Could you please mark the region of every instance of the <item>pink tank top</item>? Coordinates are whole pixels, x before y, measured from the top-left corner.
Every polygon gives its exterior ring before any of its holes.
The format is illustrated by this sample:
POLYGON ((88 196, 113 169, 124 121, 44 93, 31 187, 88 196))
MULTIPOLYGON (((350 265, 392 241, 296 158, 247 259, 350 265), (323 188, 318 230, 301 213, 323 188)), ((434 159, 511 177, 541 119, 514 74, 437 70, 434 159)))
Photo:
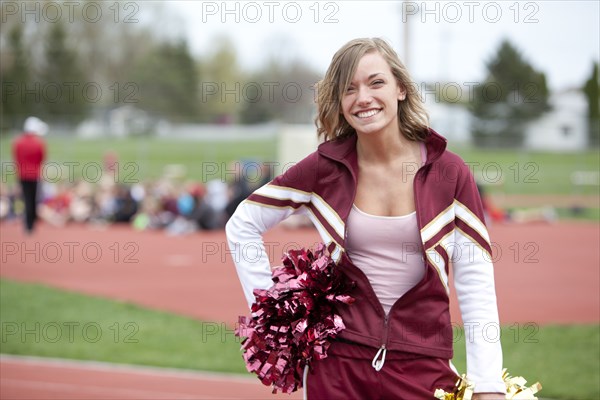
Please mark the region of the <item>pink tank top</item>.
MULTIPOLYGON (((425 270, 424 260, 422 256, 422 244, 415 211, 403 216, 377 216, 365 213, 353 205, 352 209, 347 220, 347 229, 346 250, 353 263, 365 273, 387 316, 393 304, 423 278, 425 270)), ((422 144, 422 159, 426 160, 425 148, 422 144)))

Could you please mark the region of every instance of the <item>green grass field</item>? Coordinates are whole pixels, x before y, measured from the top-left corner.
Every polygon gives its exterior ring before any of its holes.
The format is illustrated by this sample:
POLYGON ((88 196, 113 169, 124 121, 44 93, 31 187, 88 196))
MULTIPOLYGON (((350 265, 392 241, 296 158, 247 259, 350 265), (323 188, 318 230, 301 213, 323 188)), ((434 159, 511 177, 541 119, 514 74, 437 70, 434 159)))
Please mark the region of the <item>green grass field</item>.
MULTIPOLYGON (((43 286, 1 280, 0 288, 1 353, 29 355, 192 369, 236 373, 244 373, 245 369, 239 348, 240 344, 231 329, 218 322, 211 323, 146 309, 134 305, 67 292, 43 286)), ((545 398, 572 400, 594 400, 600 396, 600 325, 562 326, 541 326, 531 323, 503 327, 501 335, 504 351, 504 364, 512 375, 522 375, 532 384, 538 380, 545 386, 540 395, 545 398)), ((464 334, 456 330, 454 363, 460 372, 465 372, 464 334)))
MULTIPOLYGON (((203 181, 210 179, 224 179, 227 175, 227 162, 243 159, 277 162, 277 144, 275 140, 219 141, 187 141, 148 137, 139 138, 82 140, 65 137, 47 137, 49 160, 66 168, 62 176, 69 177, 68 166, 63 163, 75 162, 80 164, 71 167, 78 178, 84 173, 95 176, 96 166, 101 165, 104 154, 111 150, 118 154, 120 178, 125 181, 151 179, 160 176, 167 164, 182 164, 186 169, 188 178, 203 181)), ((500 191, 510 194, 573 194, 598 195, 600 190, 597 185, 574 187, 569 178, 574 171, 598 171, 600 167, 600 155, 597 149, 584 152, 560 154, 502 150, 490 150, 450 147, 472 165, 473 171, 483 184, 488 185, 492 193, 500 191)), ((3 183, 13 179, 9 169, 11 138, 4 136, 0 138, 0 157, 3 183)), ((48 175, 52 178, 57 177, 56 168, 48 168, 48 175)))
POLYGON ((576 171, 600 171, 600 153, 597 149, 578 153, 544 153, 523 151, 497 150, 451 147, 451 150, 459 154, 471 167, 480 182, 489 187, 490 192, 503 192, 509 194, 575 194, 598 195, 600 188, 596 185, 575 187, 571 182, 571 174, 576 171))
MULTIPOLYGON (((86 175, 93 182, 96 178, 97 167, 101 166, 104 155, 110 151, 117 153, 119 165, 119 179, 126 183, 158 178, 163 174, 165 166, 175 164, 185 166, 187 178, 205 182, 211 179, 223 180, 232 176, 227 163, 245 159, 261 161, 276 161, 276 141, 252 140, 232 142, 228 141, 187 141, 156 138, 98 139, 90 140, 76 140, 64 137, 47 138, 48 163, 56 163, 47 167, 47 176, 54 181, 59 174, 68 179, 70 172, 67 168, 71 168, 76 179, 86 175), (63 171, 58 173, 55 165, 62 167, 63 171)), ((12 182, 14 174, 8 174, 8 164, 12 161, 10 156, 11 138, 4 137, 0 139, 0 162, 2 162, 2 182, 12 182)))
POLYGON ((18 283, 0 280, 1 353, 113 362, 216 371, 243 373, 245 369, 233 332, 219 323, 207 323, 163 312, 148 310, 135 305, 76 294, 38 285, 18 283))

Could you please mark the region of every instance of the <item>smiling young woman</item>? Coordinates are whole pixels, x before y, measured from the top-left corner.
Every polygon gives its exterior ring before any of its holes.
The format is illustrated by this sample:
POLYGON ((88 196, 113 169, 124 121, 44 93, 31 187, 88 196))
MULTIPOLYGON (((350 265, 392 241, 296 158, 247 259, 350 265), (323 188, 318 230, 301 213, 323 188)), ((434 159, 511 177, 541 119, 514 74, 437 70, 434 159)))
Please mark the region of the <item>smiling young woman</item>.
POLYGON ((433 398, 434 389, 452 390, 458 376, 450 361, 452 357, 453 331, 449 313, 449 271, 451 259, 462 319, 466 327, 468 376, 476 385, 476 398, 503 399, 501 342, 490 340, 484 329, 499 328, 490 241, 484 222, 480 198, 470 170, 459 157, 446 150, 446 140, 428 126, 428 118, 418 93, 413 91, 408 73, 389 44, 380 39, 356 39, 343 46, 334 56, 325 77, 317 85, 317 131, 325 140, 316 151, 248 197, 238 208, 227 224, 226 230, 231 251, 238 252, 236 267, 249 305, 254 301, 253 288, 268 289, 272 284, 269 260, 263 248, 253 255, 240 254, 248 243, 261 243, 264 232, 292 214, 305 214, 312 220, 340 269, 356 286, 351 294, 356 300, 352 305, 340 305, 338 310, 346 327, 332 343, 327 358, 313 362, 304 382, 305 392, 310 399, 386 398, 421 399, 433 398), (472 249, 468 257, 453 257, 453 248, 472 249))

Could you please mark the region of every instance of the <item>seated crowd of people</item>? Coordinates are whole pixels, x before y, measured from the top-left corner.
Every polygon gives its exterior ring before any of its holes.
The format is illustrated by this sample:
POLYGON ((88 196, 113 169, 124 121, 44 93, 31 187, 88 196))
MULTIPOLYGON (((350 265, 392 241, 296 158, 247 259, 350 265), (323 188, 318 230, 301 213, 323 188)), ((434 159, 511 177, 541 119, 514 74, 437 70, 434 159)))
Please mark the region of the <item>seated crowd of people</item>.
MULTIPOLYGON (((185 180, 180 176, 171 176, 167 174, 159 179, 128 184, 118 182, 108 173, 95 184, 85 180, 55 182, 41 181, 38 193, 38 219, 51 225, 60 227, 72 223, 86 223, 101 224, 122 223, 131 224, 136 230, 163 229, 169 234, 185 234, 200 230, 222 229, 238 204, 257 188, 266 183, 273 177, 266 174, 258 179, 246 179, 242 173, 242 168, 238 168, 239 172, 227 181, 223 179, 213 179, 204 183, 191 180, 185 180)), ((20 220, 24 209, 18 184, 0 183, 0 221, 20 220)))

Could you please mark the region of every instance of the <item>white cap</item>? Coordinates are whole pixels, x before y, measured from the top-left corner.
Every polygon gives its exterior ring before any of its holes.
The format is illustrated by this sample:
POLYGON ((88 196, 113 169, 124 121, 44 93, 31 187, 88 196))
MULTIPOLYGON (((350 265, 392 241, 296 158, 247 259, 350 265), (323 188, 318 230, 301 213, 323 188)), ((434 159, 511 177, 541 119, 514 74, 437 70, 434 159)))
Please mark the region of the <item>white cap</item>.
POLYGON ((43 136, 47 134, 49 128, 47 124, 38 118, 31 116, 26 119, 24 125, 24 131, 27 132, 33 133, 39 136, 43 136))

